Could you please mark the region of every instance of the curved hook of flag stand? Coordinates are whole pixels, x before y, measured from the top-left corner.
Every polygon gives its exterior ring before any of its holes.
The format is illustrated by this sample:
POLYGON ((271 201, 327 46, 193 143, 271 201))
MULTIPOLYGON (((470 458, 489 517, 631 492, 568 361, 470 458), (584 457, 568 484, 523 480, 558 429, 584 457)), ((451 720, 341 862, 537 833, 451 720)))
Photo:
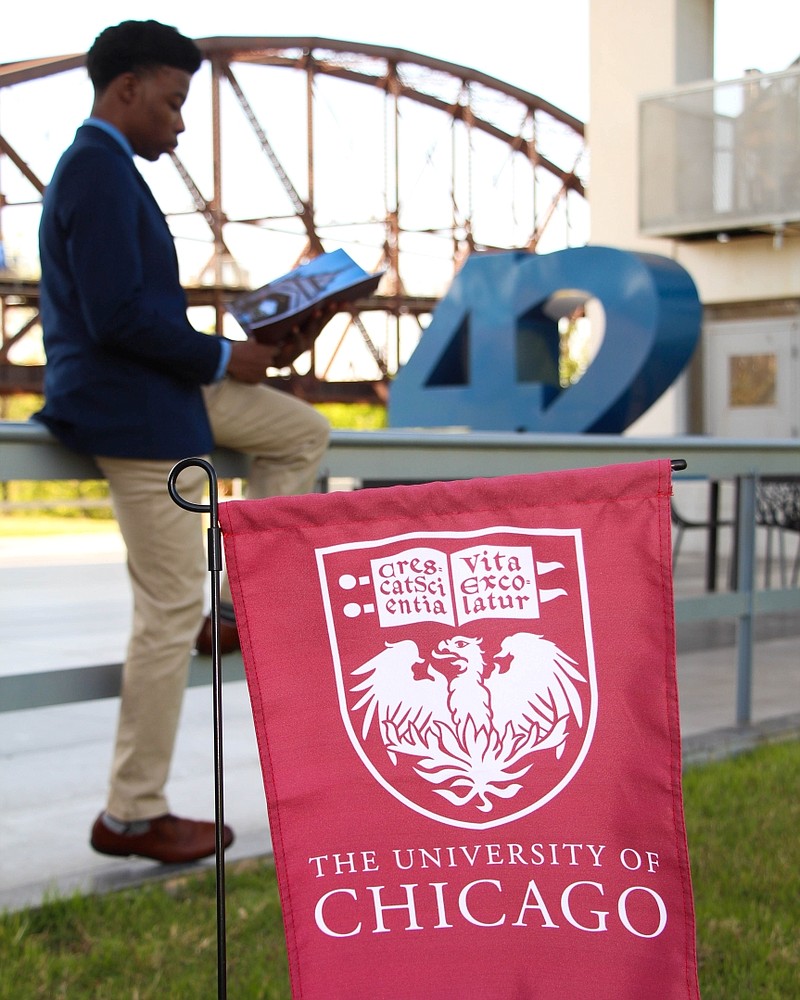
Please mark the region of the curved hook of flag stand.
POLYGON ((220 629, 219 608, 222 559, 221 534, 218 521, 218 484, 216 472, 209 461, 199 458, 190 458, 177 462, 168 475, 168 491, 173 501, 187 511, 209 515, 208 542, 208 567, 211 575, 212 679, 214 744, 215 798, 215 850, 216 872, 218 1000, 225 1000, 227 993, 224 840, 223 751, 222 685, 219 634, 220 629), (177 481, 181 472, 188 467, 199 467, 205 471, 209 480, 209 504, 199 504, 186 500, 178 491, 177 481))

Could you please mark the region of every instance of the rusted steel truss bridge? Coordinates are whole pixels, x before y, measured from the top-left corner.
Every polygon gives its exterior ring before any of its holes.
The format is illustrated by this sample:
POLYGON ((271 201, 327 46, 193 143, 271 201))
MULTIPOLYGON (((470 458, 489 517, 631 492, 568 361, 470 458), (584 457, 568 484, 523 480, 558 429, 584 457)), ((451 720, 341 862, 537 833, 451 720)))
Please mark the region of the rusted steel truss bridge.
MULTIPOLYGON (((206 57, 185 109, 186 129, 178 153, 142 168, 173 228, 190 308, 204 311, 200 328, 219 334, 231 322, 224 305, 236 292, 262 284, 326 250, 344 247, 365 270, 386 272, 376 293, 330 321, 310 353, 290 371, 270 373, 277 384, 311 401, 385 400, 388 383, 413 349, 436 304, 468 254, 515 248, 534 253, 586 242, 579 233, 585 213, 584 123, 539 97, 472 69, 404 50, 323 38, 214 37, 197 40, 206 57)), ((17 62, 0 67, 0 237, 5 267, 0 270, 0 395, 41 390, 42 376, 35 235, 40 202, 56 160, 92 104, 82 53, 17 62)))

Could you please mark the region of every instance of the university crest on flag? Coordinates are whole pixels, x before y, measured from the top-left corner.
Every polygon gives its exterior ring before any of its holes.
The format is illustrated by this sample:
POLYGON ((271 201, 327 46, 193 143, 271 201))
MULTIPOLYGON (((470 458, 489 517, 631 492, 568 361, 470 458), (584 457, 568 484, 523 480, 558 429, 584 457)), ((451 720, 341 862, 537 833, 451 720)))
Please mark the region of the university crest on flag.
POLYGON ((670 534, 671 467, 667 460, 611 467, 221 504, 219 512, 258 743, 295 1000, 516 1000, 524 998, 575 1000, 698 1000, 693 905, 682 805, 670 534))
POLYGON ((505 824, 540 807, 564 788, 580 766, 590 745, 596 714, 596 685, 588 599, 580 531, 551 531, 493 526, 478 532, 413 534, 361 543, 345 543, 316 551, 343 723, 358 755, 379 783, 402 802, 426 816, 454 826, 485 829, 505 824))

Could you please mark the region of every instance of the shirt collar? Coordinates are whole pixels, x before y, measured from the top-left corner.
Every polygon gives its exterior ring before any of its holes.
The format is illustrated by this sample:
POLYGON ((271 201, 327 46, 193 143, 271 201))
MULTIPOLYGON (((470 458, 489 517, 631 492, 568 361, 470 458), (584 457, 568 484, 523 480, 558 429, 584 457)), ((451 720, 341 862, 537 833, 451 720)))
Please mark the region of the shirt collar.
POLYGON ((90 125, 98 128, 104 131, 118 142, 132 159, 134 155, 134 151, 132 146, 126 136, 118 129, 106 120, 96 117, 89 117, 84 121, 83 125, 90 125))

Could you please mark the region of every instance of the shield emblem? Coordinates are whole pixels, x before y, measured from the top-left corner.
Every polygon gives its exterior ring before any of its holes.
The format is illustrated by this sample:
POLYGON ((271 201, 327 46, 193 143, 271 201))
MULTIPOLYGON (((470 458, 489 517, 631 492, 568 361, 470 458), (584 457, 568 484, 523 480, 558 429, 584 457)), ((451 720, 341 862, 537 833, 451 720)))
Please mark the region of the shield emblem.
POLYGON ((589 751, 597 715, 597 686, 581 530, 495 526, 468 532, 420 532, 318 548, 316 554, 342 722, 355 751, 375 779, 398 800, 414 811, 450 826, 483 829, 504 825, 545 806, 571 782, 589 751))

